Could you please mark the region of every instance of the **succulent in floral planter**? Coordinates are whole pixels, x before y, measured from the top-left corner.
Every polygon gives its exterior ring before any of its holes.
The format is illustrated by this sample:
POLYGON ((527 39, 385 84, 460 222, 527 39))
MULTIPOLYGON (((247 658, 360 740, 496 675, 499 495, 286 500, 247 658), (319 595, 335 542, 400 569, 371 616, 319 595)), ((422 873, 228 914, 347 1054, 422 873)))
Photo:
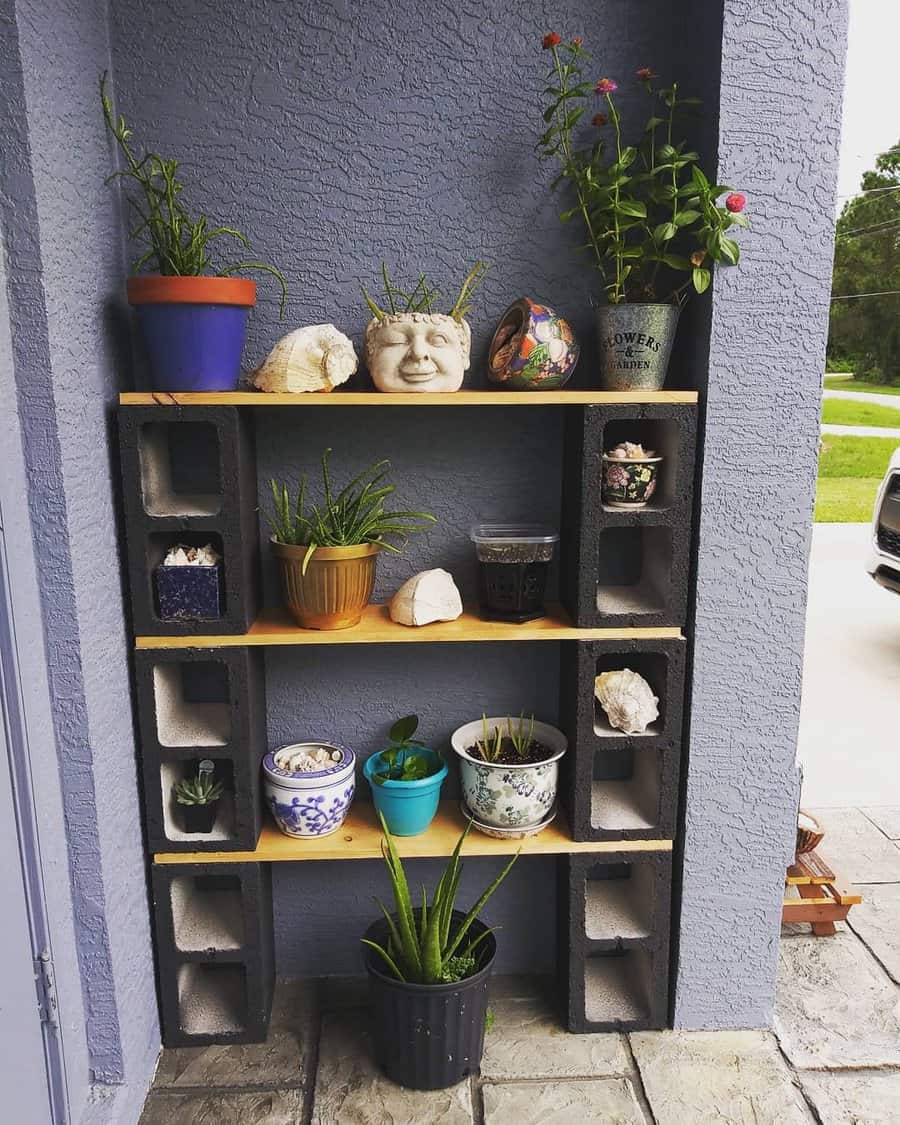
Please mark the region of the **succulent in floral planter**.
POLYGON ((558 763, 569 747, 565 735, 555 727, 523 715, 518 718, 484 716, 457 729, 451 737, 451 745, 460 760, 461 780, 465 812, 475 820, 475 825, 501 830, 539 830, 548 824, 554 810, 558 785, 558 763))
POLYGON ((173 786, 173 795, 180 812, 183 829, 186 833, 211 833, 214 827, 219 802, 224 792, 224 783, 214 778, 214 764, 211 760, 205 759, 199 763, 196 777, 182 779, 173 786))
POLYGON ((246 236, 235 228, 211 222, 205 214, 192 219, 184 204, 178 161, 151 151, 136 151, 132 133, 122 116, 115 114, 104 74, 100 78, 100 101, 106 125, 122 159, 122 165, 106 182, 120 181, 137 189, 127 198, 136 220, 131 236, 144 250, 137 259, 127 285, 128 302, 135 307, 150 363, 153 390, 178 391, 228 391, 237 388, 249 310, 256 303, 256 285, 252 280, 231 276, 242 271, 261 271, 272 275, 281 285, 281 311, 283 316, 287 293, 286 282, 279 269, 251 257, 233 264, 215 260, 214 245, 223 239, 234 239, 245 252, 251 250, 246 236))
POLYGON ((372 924, 363 937, 365 967, 369 978, 374 1053, 379 1066, 391 1080, 407 1088, 419 1090, 447 1088, 479 1072, 488 1017, 488 982, 497 947, 494 933, 478 916, 509 872, 519 853, 512 857, 466 913, 455 908, 463 868, 460 851, 471 827, 465 828, 430 898, 423 886, 421 907, 413 907, 413 896, 402 863, 383 817, 382 852, 391 882, 394 901, 393 913, 379 902, 383 917, 372 924))
POLYGON ((380 307, 363 285, 363 295, 372 315, 365 332, 365 353, 367 366, 377 389, 383 392, 454 392, 460 389, 470 363, 471 331, 465 316, 471 307, 473 295, 484 279, 489 267, 479 260, 468 273, 452 306, 446 314, 435 310, 441 292, 430 286, 423 274, 411 290, 402 290, 390 282, 386 266, 382 264, 385 308, 380 307))
POLYGON ((356 625, 370 600, 375 581, 377 556, 380 549, 397 553, 407 536, 435 522, 435 516, 424 512, 385 509, 385 501, 395 492, 395 486, 385 482, 391 462, 384 460, 374 463, 337 492, 332 488, 328 460, 331 450, 327 448, 322 455, 323 499, 306 507, 306 477, 301 478, 296 503, 291 502, 288 486, 271 481, 273 510, 264 514, 273 528, 272 547, 279 565, 283 595, 288 609, 301 627, 327 630, 347 628, 356 625))
POLYGON ((283 746, 264 756, 262 767, 266 802, 280 831, 291 837, 308 838, 326 836, 340 829, 355 794, 355 753, 350 749, 328 741, 307 741, 283 746))
POLYGON ((646 506, 656 492, 658 481, 657 477, 663 458, 652 450, 645 450, 641 444, 625 441, 602 455, 601 499, 606 506, 617 508, 641 508, 646 506))
POLYGON ((649 66, 637 69, 634 80, 650 101, 650 115, 641 135, 630 143, 624 136, 616 95, 619 86, 613 78, 588 79, 584 71, 591 58, 578 38, 566 42, 552 32, 542 39, 552 58, 545 94, 544 129, 538 144, 542 156, 558 162, 561 169, 552 186, 564 185, 571 196, 560 219, 575 220, 582 229, 592 268, 598 272, 604 297, 595 310, 603 387, 609 390, 660 389, 664 384, 680 309, 691 291, 702 294, 712 282, 712 265, 737 265, 741 251, 729 232, 733 226, 748 227, 745 196, 728 186, 713 183, 700 167, 700 155, 679 138, 684 111, 700 104, 697 98, 682 97, 677 81, 662 86, 649 66), (589 118, 591 137, 582 136, 589 118), (598 99, 601 112, 591 112, 598 99))
POLYGON ((413 739, 418 726, 418 716, 410 715, 395 721, 389 732, 391 746, 370 756, 364 765, 364 773, 371 786, 374 806, 393 835, 406 836, 419 835, 428 828, 437 810, 441 786, 448 773, 447 766, 439 754, 413 739))

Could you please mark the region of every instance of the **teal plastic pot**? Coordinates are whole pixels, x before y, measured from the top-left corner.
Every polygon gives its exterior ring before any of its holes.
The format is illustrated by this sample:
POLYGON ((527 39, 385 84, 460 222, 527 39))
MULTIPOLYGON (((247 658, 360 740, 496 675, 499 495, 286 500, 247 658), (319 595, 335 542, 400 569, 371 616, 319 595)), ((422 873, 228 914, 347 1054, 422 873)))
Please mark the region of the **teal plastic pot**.
POLYGON ((441 786, 448 772, 448 766, 437 753, 429 749, 417 748, 417 752, 427 756, 436 764, 440 764, 440 770, 425 779, 410 781, 387 780, 380 784, 372 778, 375 770, 381 761, 381 752, 372 755, 366 760, 363 772, 370 785, 375 807, 383 816, 392 835, 401 836, 416 836, 426 831, 437 811, 441 786))

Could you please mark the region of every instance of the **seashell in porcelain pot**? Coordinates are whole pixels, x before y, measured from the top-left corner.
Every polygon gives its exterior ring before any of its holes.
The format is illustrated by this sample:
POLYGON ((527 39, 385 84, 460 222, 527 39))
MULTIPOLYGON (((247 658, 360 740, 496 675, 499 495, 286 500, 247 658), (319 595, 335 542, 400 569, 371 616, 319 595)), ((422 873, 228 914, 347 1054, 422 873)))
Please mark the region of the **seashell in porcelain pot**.
POLYGON ((653 693, 647 681, 629 668, 601 673, 595 679, 595 696, 606 714, 611 727, 629 734, 641 734, 659 716, 658 699, 653 693))
POLYGON ((294 393, 328 391, 348 380, 357 369, 358 359, 350 339, 330 323, 298 328, 279 340, 262 364, 252 373, 250 381, 260 390, 270 392, 290 392, 294 393))

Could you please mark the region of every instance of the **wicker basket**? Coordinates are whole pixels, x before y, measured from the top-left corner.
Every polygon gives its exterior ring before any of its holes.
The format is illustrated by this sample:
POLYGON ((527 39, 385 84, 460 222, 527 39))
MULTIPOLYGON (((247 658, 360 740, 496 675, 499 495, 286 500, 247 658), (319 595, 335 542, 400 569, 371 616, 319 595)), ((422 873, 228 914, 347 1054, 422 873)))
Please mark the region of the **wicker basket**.
POLYGON ((802 827, 798 824, 796 840, 796 855, 800 856, 813 850, 821 843, 825 833, 821 825, 816 818, 801 808, 798 812, 810 820, 817 827, 813 829, 802 827))

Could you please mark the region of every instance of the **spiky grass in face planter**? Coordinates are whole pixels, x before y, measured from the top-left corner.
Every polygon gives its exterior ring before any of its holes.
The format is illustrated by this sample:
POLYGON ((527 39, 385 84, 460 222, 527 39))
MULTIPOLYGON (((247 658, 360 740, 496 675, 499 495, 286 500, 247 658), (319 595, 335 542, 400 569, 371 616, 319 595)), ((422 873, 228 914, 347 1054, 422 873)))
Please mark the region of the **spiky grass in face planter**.
POLYGON ((376 388, 384 392, 453 392, 459 390, 470 363, 471 332, 465 316, 471 307, 473 295, 484 279, 489 267, 479 260, 465 278, 452 308, 445 314, 434 310, 441 294, 421 275, 412 291, 402 290, 390 282, 386 267, 382 265, 385 308, 381 308, 362 286, 363 295, 373 316, 366 328, 365 341, 366 362, 376 388))

